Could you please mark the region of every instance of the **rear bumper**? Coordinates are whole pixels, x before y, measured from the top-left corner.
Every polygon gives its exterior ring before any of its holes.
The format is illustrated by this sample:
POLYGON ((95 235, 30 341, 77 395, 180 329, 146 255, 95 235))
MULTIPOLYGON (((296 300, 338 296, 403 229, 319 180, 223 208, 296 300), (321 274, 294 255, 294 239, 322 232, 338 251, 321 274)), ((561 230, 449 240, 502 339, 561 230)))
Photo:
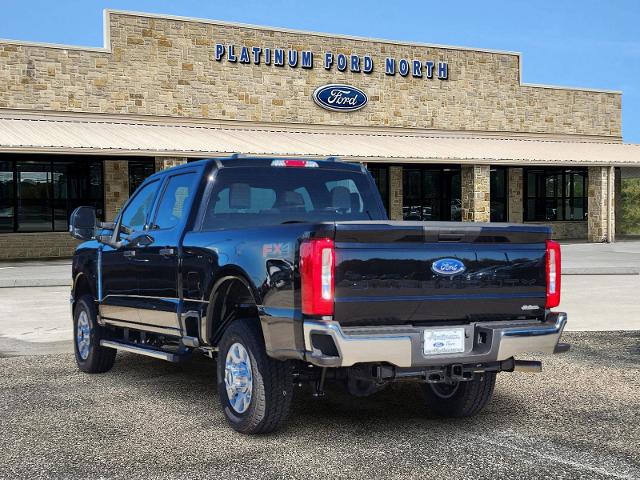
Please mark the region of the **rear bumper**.
POLYGON ((342 328, 339 323, 331 321, 304 321, 305 360, 313 364, 326 367, 347 367, 359 363, 387 363, 400 367, 428 366, 493 362, 505 360, 524 353, 555 353, 559 341, 568 317, 565 313, 550 312, 543 323, 536 320, 500 322, 481 322, 458 326, 465 328, 465 351, 460 353, 427 355, 423 355, 423 346, 424 330, 429 328, 449 328, 457 326, 432 327, 395 326, 391 327, 356 327, 342 328), (326 338, 320 343, 315 335, 325 335, 331 337, 335 346, 334 352, 327 348, 319 349, 318 344, 327 345, 326 338))

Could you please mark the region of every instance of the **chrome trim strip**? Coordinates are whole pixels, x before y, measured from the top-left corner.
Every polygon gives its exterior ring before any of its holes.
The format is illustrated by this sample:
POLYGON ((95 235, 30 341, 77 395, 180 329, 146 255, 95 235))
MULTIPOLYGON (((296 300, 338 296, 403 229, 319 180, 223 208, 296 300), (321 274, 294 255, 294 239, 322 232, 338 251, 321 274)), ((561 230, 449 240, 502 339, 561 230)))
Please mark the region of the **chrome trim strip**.
POLYGON ((137 323, 102 317, 103 322, 106 324, 112 325, 117 327, 126 328, 142 331, 155 333, 159 333, 177 337, 181 336, 180 331, 175 328, 159 327, 151 325, 137 323))

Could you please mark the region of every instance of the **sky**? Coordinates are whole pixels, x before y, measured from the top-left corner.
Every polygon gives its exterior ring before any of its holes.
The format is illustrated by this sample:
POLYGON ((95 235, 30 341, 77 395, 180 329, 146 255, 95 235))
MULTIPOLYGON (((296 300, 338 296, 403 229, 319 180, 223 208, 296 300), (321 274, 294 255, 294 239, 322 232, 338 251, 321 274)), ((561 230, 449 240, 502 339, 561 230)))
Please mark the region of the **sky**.
POLYGON ((2 0, 2 16, 0 20, 0 38, 103 47, 102 11, 106 8, 177 15, 357 36, 522 52, 523 82, 623 91, 623 137, 625 142, 640 143, 640 0, 534 0, 525 1, 503 0, 422 0, 414 1, 392 0, 322 0, 289 1, 249 0, 220 1, 212 0, 155 0, 2 0))

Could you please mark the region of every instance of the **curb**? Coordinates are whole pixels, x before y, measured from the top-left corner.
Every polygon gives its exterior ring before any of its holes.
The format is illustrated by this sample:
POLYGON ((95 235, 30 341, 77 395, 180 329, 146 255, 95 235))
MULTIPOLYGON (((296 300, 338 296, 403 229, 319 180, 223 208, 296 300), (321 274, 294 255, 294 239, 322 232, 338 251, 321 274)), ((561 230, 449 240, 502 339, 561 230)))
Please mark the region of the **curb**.
POLYGON ((71 287, 71 280, 63 279, 30 279, 28 280, 0 280, 0 288, 13 288, 36 287, 71 287))

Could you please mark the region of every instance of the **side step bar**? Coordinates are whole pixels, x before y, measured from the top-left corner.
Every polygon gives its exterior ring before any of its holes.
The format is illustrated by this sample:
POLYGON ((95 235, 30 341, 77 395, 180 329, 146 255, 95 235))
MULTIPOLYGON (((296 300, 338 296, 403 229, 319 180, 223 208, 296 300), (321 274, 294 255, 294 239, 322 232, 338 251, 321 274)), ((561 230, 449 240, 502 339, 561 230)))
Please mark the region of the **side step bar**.
POLYGON ((177 363, 185 356, 177 354, 154 349, 136 346, 121 342, 109 340, 101 340, 100 343, 101 346, 147 356, 171 362, 177 363))

